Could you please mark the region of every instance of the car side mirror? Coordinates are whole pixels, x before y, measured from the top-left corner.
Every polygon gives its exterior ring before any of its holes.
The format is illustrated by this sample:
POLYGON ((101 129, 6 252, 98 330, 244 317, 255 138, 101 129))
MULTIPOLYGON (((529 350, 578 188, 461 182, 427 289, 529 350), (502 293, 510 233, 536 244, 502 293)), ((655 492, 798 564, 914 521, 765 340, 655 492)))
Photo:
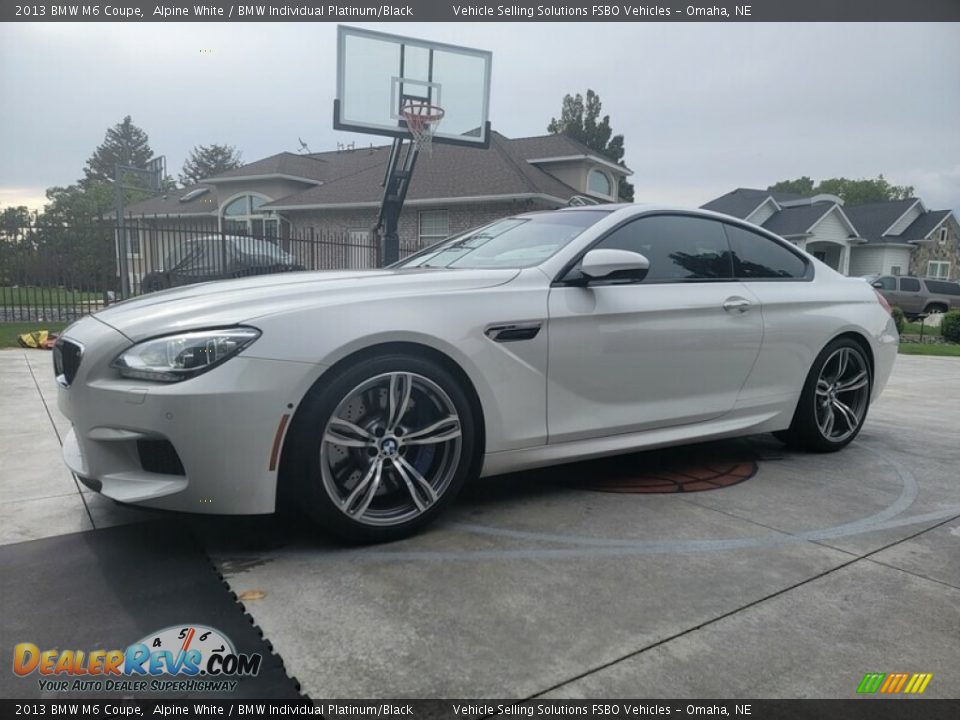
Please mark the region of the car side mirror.
POLYGON ((591 250, 585 254, 580 265, 581 272, 587 279, 592 281, 609 280, 641 281, 647 275, 650 265, 649 260, 642 254, 631 251, 619 249, 600 249, 591 250))
POLYGON ((871 283, 872 287, 879 289, 884 289, 884 284, 880 281, 875 281, 871 283))

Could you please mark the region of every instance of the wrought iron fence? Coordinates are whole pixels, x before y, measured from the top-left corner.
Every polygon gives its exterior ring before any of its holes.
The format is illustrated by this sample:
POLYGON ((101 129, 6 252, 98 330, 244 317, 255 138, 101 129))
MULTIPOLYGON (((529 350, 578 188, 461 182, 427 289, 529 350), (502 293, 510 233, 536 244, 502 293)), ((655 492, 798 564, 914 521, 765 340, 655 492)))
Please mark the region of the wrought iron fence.
MULTIPOLYGON (((379 237, 368 230, 284 229, 280 236, 229 233, 218 229, 215 221, 178 223, 155 218, 127 218, 121 223, 110 221, 76 225, 32 225, 0 227, 0 322, 23 321, 68 322, 125 298, 162 289, 207 281, 287 271, 359 269, 380 267, 382 257, 379 237)), ((420 248, 408 243, 401 247, 401 256, 409 255, 420 248)))

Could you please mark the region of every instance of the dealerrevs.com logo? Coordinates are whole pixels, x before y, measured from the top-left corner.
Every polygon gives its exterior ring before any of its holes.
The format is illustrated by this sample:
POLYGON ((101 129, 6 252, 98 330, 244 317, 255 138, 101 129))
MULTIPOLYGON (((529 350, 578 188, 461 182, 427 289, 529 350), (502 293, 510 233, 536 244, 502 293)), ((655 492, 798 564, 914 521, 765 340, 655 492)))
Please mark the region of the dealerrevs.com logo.
POLYGON ((114 649, 75 650, 41 649, 34 643, 19 643, 14 647, 13 673, 24 678, 37 673, 40 689, 44 691, 117 691, 122 692, 161 691, 233 691, 238 683, 238 678, 258 675, 262 661, 262 655, 238 653, 229 637, 214 628, 194 624, 169 627, 147 636, 123 650, 114 649))

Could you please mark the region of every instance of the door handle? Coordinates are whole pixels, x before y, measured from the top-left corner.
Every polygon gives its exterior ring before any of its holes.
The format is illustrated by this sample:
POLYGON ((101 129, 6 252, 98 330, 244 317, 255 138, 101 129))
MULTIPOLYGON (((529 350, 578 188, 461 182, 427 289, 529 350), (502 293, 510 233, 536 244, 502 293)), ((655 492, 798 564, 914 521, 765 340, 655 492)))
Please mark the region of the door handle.
POLYGON ((723 309, 728 312, 733 312, 735 311, 742 314, 748 311, 751 306, 751 302, 744 298, 735 296, 727 299, 723 304, 723 309))

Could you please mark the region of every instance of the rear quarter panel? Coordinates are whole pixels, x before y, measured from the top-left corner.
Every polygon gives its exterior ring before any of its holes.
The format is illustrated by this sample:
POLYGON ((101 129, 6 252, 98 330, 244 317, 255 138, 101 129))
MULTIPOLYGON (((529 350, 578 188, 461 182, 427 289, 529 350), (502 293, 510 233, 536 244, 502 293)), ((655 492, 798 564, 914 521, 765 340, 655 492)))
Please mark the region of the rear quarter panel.
POLYGON ((809 282, 748 282, 744 284, 760 299, 764 325, 764 336, 757 362, 740 395, 738 406, 762 405, 786 400, 794 405, 815 358, 830 341, 845 333, 856 333, 867 340, 874 362, 874 397, 883 389, 893 363, 899 338, 892 320, 879 303, 870 285, 857 278, 845 278, 818 264, 814 280, 809 282))

